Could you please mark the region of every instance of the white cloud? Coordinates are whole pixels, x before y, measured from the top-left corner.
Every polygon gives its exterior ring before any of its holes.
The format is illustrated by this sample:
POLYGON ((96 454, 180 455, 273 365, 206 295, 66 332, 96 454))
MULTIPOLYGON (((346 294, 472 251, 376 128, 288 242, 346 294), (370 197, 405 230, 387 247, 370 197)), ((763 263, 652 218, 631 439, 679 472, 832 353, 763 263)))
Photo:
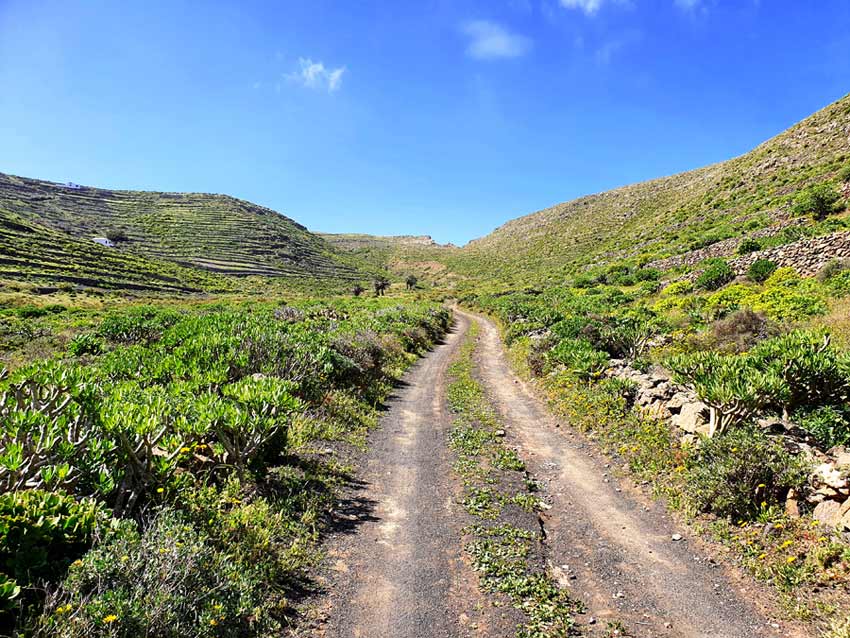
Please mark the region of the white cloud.
POLYGON ((513 33, 497 23, 484 20, 477 20, 466 23, 463 27, 463 31, 470 39, 467 49, 467 54, 478 59, 513 58, 523 56, 531 47, 532 41, 525 36, 513 33))
POLYGON ((593 15, 599 10, 603 3, 603 0, 560 0, 560 3, 563 7, 571 9, 579 9, 588 15, 593 15))
POLYGON ((692 11, 696 9, 700 6, 701 0, 674 0, 674 4, 679 8, 686 11, 692 11))
POLYGON ((298 83, 305 87, 313 89, 324 89, 331 93, 336 91, 340 88, 343 75, 347 69, 344 66, 333 69, 328 68, 321 62, 315 62, 308 58, 299 58, 299 70, 285 76, 290 80, 298 83))

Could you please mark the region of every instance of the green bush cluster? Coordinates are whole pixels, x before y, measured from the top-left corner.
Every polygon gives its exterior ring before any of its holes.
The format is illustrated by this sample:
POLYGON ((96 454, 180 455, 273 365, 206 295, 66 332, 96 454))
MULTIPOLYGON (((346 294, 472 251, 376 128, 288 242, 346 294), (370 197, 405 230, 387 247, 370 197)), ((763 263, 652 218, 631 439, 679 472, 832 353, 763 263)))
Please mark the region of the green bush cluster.
MULTIPOLYGON (((8 565, 0 570, 12 579, 26 573, 48 581, 59 579, 70 561, 86 547, 91 530, 73 510, 59 510, 92 493, 116 515, 128 517, 155 509, 175 535, 190 524, 186 545, 197 548, 198 563, 166 541, 169 532, 156 523, 136 531, 125 526, 83 559, 85 569, 71 574, 43 625, 44 635, 141 635, 140 627, 174 626, 173 632, 148 635, 206 635, 185 619, 205 617, 195 603, 225 595, 228 605, 236 604, 227 587, 253 598, 234 607, 234 630, 214 635, 264 635, 259 625, 241 634, 260 601, 283 601, 268 588, 286 585, 280 578, 295 564, 304 564, 305 544, 314 538, 332 477, 313 477, 306 463, 292 477, 280 472, 289 449, 289 430, 298 419, 340 419, 340 429, 363 422, 403 368, 449 328, 450 312, 425 303, 401 305, 383 300, 304 303, 291 318, 268 306, 252 310, 224 305, 192 313, 144 308, 105 317, 95 337, 108 351, 95 358, 38 362, 0 379, 0 483, 4 492, 29 500, 14 529, 42 530, 26 536, 35 544, 22 553, 36 564, 23 572, 8 565), (179 589, 170 592, 168 578, 159 589, 153 586, 164 563, 151 560, 152 547, 174 553, 174 583, 179 584, 179 569, 194 570, 200 598, 179 589), (290 496, 245 498, 239 491, 260 481, 290 496), (54 613, 70 604, 75 610, 77 634, 54 613), (80 537, 50 541, 55 529, 79 531, 80 537), (55 504, 58 495, 40 490, 62 490, 71 495, 55 504), (43 561, 56 571, 35 574, 43 561), (185 522, 177 521, 170 511, 182 509, 185 522), (226 568, 220 582, 208 571, 226 568), (110 614, 118 616, 114 622, 102 622, 110 614), (147 595, 134 583, 146 583, 147 595), (160 611, 145 609, 161 602, 160 611)), ((8 599, 30 580, 4 585, 8 599)), ((224 628, 230 621, 209 617, 224 628)))
POLYGON ((733 280, 735 275, 733 270, 727 262, 719 258, 707 260, 703 263, 704 268, 702 272, 698 277, 696 281, 697 286, 705 290, 716 290, 733 280))
POLYGON ((762 411, 771 410, 786 416, 804 407, 841 406, 850 396, 850 355, 833 348, 827 335, 806 331, 795 331, 786 335, 762 341, 747 353, 736 355, 722 355, 715 352, 701 352, 673 357, 667 363, 678 381, 691 385, 700 397, 712 410, 711 435, 724 432, 731 427, 743 424, 762 411))
POLYGON ((789 454, 779 441, 773 440, 757 429, 741 428, 729 432, 726 436, 707 439, 687 458, 685 479, 688 485, 686 503, 694 512, 710 512, 722 517, 730 517, 736 520, 751 520, 770 508, 782 504, 790 489, 799 490, 806 481, 808 468, 802 460, 789 454))
POLYGON ((770 277, 777 268, 777 264, 769 259, 758 259, 751 264, 748 269, 748 276, 750 280, 758 283, 762 283, 770 277))
POLYGON ((799 215, 810 215, 817 221, 822 221, 829 215, 836 212, 841 196, 834 184, 827 182, 809 185, 797 193, 793 201, 793 211, 799 215))

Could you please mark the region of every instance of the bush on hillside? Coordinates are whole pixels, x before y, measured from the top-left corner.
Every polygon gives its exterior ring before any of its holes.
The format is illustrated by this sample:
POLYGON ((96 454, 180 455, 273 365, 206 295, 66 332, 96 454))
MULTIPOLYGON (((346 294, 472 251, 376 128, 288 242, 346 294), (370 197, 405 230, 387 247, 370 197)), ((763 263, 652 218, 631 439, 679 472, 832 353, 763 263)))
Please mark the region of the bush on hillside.
POLYGON ((838 180, 843 183, 850 183, 850 163, 846 163, 840 170, 838 174, 838 180))
POLYGON ((705 290, 716 290, 733 280, 735 275, 733 270, 726 261, 719 259, 711 259, 704 262, 705 267, 703 271, 696 280, 696 285, 705 290))
POLYGON ((850 422, 845 406, 834 406, 828 405, 818 407, 811 411, 801 410, 792 415, 794 422, 813 436, 824 449, 828 449, 834 446, 850 444, 850 422))
POLYGON ((748 278, 757 283, 762 283, 767 280, 770 276, 777 268, 777 264, 769 259, 758 259, 752 263, 748 269, 748 278))
POLYGON ((607 354, 594 349, 590 343, 582 339, 563 339, 549 353, 548 358, 551 363, 563 365, 567 370, 578 378, 584 380, 590 380, 599 378, 607 365, 609 359, 607 354))
POLYGON ((747 254, 761 250, 762 247, 760 242, 756 239, 752 238, 746 238, 742 240, 738 246, 737 253, 741 255, 747 254))
POLYGON ((768 337, 774 329, 764 314, 755 312, 746 308, 737 311, 722 319, 715 321, 712 325, 712 334, 715 340, 715 347, 720 351, 739 353, 747 351, 760 341, 768 337))
POLYGON ((773 440, 759 430, 748 428, 732 430, 727 435, 704 440, 686 463, 685 477, 687 482, 686 501, 693 512, 709 512, 721 517, 729 517, 736 521, 753 519, 768 508, 782 504, 790 489, 798 490, 804 485, 808 472, 807 466, 801 458, 790 455, 779 442, 773 440))
POLYGON ((842 259, 831 259, 819 270, 816 276, 817 280, 822 283, 826 282, 836 275, 845 271, 850 270, 850 260, 842 259))
POLYGON ((796 215, 810 215, 817 221, 821 221, 836 210, 836 205, 840 198, 840 194, 833 184, 829 183, 819 183, 807 187, 797 193, 794 199, 792 209, 796 215))
POLYGON ((16 492, 8 492, 0 495, 0 571, 23 585, 30 585, 45 580, 49 581, 61 576, 71 563, 88 548, 92 533, 97 523, 106 517, 105 511, 91 499, 78 500, 59 492, 49 492, 38 490, 24 490, 16 492))

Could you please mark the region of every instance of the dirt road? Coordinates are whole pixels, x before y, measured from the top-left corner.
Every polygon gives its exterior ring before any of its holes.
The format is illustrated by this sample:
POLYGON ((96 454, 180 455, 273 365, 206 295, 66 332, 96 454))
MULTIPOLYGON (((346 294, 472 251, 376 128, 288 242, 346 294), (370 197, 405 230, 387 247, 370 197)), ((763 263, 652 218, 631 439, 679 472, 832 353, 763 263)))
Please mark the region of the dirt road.
POLYGON ((544 485, 544 498, 552 507, 543 515, 546 551, 555 573, 574 575, 568 586, 589 608, 579 623, 600 634, 606 620, 623 621, 630 637, 739 638, 803 635, 770 619, 748 599, 757 598, 751 584, 707 557, 684 529, 678 529, 660 505, 647 506, 640 497, 618 483, 597 453, 565 425, 556 423, 532 392, 514 376, 507 363, 496 327, 485 319, 458 311, 456 328, 443 344, 411 370, 378 430, 371 436, 369 458, 362 474, 365 501, 375 503, 353 533, 332 543, 333 576, 327 624, 321 632, 322 636, 376 638, 429 638, 514 635, 512 612, 492 607, 477 591, 475 576, 462 560, 459 531, 465 520, 456 498, 459 489, 452 477, 446 435, 451 424, 445 406, 446 370, 472 320, 482 324, 476 355, 477 374, 502 417, 510 443, 517 447, 533 475, 544 485))
POLYGON ((350 638, 452 638, 462 636, 511 635, 514 622, 508 613, 490 610, 475 588, 475 575, 461 559, 460 530, 465 523, 462 508, 456 504, 456 486, 452 481, 451 458, 446 442, 450 419, 445 406, 446 369, 468 328, 468 319, 459 316, 455 328, 442 344, 409 371, 402 386, 391 401, 379 429, 370 437, 368 457, 361 475, 363 488, 357 501, 374 504, 359 513, 356 533, 331 542, 332 584, 327 623, 319 635, 350 638))

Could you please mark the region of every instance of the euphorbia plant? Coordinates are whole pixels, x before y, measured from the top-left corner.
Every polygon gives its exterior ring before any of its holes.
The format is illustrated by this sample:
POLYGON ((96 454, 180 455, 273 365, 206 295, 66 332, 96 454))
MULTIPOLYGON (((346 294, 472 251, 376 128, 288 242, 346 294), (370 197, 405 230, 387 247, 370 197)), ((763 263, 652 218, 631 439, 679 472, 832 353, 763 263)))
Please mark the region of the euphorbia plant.
POLYGON ((692 386, 700 399, 708 405, 710 410, 709 437, 721 434, 729 428, 751 419, 768 404, 787 394, 787 387, 783 380, 771 371, 760 370, 745 356, 724 356, 714 352, 705 352, 692 355, 685 355, 672 358, 668 363, 677 381, 692 386))

